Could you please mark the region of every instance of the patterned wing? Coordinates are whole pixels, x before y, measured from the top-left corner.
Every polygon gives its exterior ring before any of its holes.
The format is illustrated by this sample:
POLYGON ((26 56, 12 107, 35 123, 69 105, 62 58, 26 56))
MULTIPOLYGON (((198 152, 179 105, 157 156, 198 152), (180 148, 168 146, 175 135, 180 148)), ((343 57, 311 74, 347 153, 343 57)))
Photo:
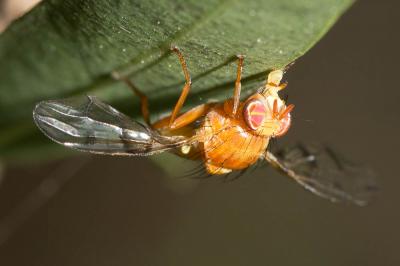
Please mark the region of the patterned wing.
POLYGON ((265 157, 268 162, 292 178, 308 190, 320 196, 328 199, 332 201, 344 201, 354 203, 362 206, 367 204, 377 190, 375 179, 375 173, 369 168, 363 165, 353 163, 340 156, 330 148, 319 145, 312 145, 308 146, 300 145, 278 151, 275 155, 268 151, 265 157))
POLYGON ((44 134, 54 141, 63 145, 83 151, 102 154, 119 155, 149 155, 162 152, 179 146, 185 143, 186 139, 179 137, 170 137, 162 136, 152 129, 132 120, 112 107, 102 102, 95 97, 91 96, 81 98, 75 98, 60 100, 43 101, 36 105, 33 114, 34 121, 44 134))

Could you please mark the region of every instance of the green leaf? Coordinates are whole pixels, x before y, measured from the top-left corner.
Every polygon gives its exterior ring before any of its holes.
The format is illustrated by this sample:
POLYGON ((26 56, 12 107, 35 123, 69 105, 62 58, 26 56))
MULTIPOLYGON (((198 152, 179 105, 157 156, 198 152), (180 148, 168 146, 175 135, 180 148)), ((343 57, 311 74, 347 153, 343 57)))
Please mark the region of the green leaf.
POLYGON ((148 95, 153 119, 171 110, 182 88, 184 80, 178 60, 169 50, 171 44, 179 46, 185 55, 193 82, 191 93, 185 105, 188 108, 211 99, 222 99, 231 96, 236 70, 235 54, 246 55, 243 78, 243 90, 249 94, 259 87, 271 69, 282 68, 302 55, 320 39, 346 9, 352 4, 353 0, 249 0, 245 1, 189 0, 47 0, 17 21, 0 36, 0 129, 0 157, 15 158, 48 156, 53 149, 55 154, 62 150, 42 136, 31 120, 33 106, 39 101, 83 94, 96 95, 138 120, 139 113, 138 101, 124 85, 112 79, 110 73, 115 70, 130 77, 139 88, 148 95))

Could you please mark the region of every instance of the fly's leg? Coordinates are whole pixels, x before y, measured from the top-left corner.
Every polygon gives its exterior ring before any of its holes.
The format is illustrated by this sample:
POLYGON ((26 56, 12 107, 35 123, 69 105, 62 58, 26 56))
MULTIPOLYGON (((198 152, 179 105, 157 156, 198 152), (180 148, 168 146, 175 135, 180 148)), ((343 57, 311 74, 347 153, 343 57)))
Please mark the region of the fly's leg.
POLYGON ((145 122, 148 126, 151 126, 148 105, 148 100, 147 96, 138 89, 132 82, 129 78, 120 76, 119 73, 115 72, 112 72, 112 77, 117 80, 123 81, 134 93, 135 95, 139 97, 140 100, 141 110, 142 115, 145 122))
POLYGON ((178 115, 185 101, 190 90, 191 84, 191 80, 190 75, 188 71, 186 63, 182 53, 181 52, 176 46, 172 46, 174 47, 171 47, 171 50, 176 53, 178 57, 181 64, 182 68, 185 78, 185 84, 183 88, 180 96, 175 106, 171 115, 169 123, 169 127, 171 127, 174 123, 174 122, 178 115))
POLYGON ((166 118, 160 120, 153 124, 153 128, 158 129, 168 127, 173 130, 175 130, 183 127, 193 122, 198 119, 202 116, 205 115, 213 104, 209 103, 211 104, 202 104, 193 108, 188 111, 177 117, 171 125, 169 125, 170 117, 166 117, 166 118))
POLYGON ((233 98, 233 106, 231 115, 234 116, 236 115, 240 100, 241 86, 241 77, 243 65, 244 57, 243 55, 238 55, 238 63, 237 74, 235 84, 235 88, 233 98))
POLYGON ((193 122, 198 119, 202 116, 206 114, 209 110, 212 104, 202 104, 200 105, 195 107, 176 118, 175 120, 170 126, 171 129, 177 129, 185 126, 193 122))

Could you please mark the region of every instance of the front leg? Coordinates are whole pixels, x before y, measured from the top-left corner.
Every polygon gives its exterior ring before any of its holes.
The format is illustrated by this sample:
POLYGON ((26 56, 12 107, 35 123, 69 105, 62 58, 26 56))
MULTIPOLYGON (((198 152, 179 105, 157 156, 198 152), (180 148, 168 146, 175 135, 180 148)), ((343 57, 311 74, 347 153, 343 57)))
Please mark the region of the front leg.
POLYGON ((235 84, 235 88, 233 98, 233 106, 231 116, 235 116, 237 112, 239 105, 240 101, 241 85, 241 79, 242 69, 243 65, 244 57, 243 55, 238 55, 238 63, 237 74, 235 84))

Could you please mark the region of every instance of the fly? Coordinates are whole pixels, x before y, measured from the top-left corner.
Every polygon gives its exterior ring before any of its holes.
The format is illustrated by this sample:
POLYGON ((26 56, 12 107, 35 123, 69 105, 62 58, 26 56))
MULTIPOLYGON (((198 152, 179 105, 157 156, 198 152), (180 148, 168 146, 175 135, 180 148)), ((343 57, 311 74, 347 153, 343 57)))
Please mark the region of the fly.
POLYGON ((34 109, 33 116, 37 125, 47 137, 65 146, 92 153, 128 156, 145 156, 168 151, 173 152, 183 157, 202 161, 207 172, 212 175, 224 175, 236 170, 244 170, 262 159, 315 194, 334 201, 346 201, 361 205, 366 204, 375 188, 373 179, 374 174, 367 168, 342 161, 329 149, 320 145, 316 146, 297 146, 274 153, 267 149, 270 139, 284 136, 290 128, 294 105, 286 103, 277 93, 288 85, 281 82, 284 71, 279 69, 270 72, 265 85, 244 101, 240 101, 242 71, 244 56, 238 56, 238 64, 233 96, 222 103, 208 103, 197 106, 184 113, 180 112, 190 90, 191 80, 184 56, 177 47, 172 47, 172 51, 178 56, 185 79, 183 90, 171 114, 153 123, 149 119, 148 98, 127 78, 121 77, 114 73, 114 77, 126 83, 140 99, 141 109, 145 124, 134 121, 109 105, 102 102, 94 96, 88 96, 83 99, 73 99, 53 100, 40 102, 34 109))

